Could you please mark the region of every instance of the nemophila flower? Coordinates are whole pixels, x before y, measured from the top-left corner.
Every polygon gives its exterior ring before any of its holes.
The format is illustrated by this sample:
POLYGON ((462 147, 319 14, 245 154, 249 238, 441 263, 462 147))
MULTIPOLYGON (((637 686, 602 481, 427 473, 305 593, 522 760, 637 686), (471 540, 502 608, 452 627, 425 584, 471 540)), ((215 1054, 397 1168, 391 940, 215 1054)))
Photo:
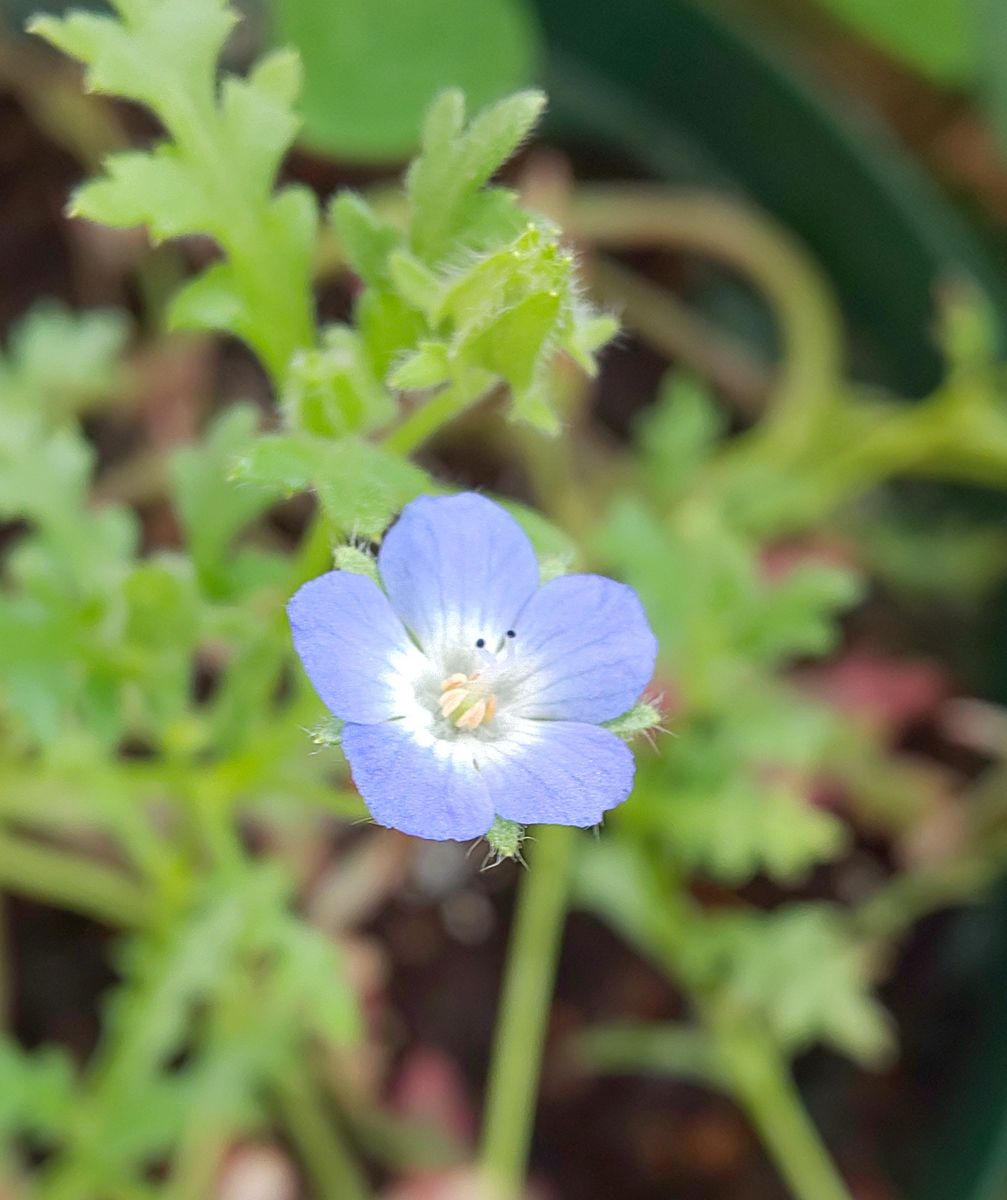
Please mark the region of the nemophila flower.
POLYGON ((486 834, 496 815, 521 824, 542 823, 590 826, 629 795, 635 762, 625 742, 599 725, 630 710, 652 676, 657 644, 634 590, 599 575, 568 575, 539 586, 538 562, 529 540, 505 509, 471 492, 448 498, 421 498, 409 504, 384 538, 377 561, 383 589, 365 575, 334 570, 302 586, 288 606, 295 647, 320 698, 345 725, 341 739, 356 784, 377 823, 423 838, 464 840, 486 834))

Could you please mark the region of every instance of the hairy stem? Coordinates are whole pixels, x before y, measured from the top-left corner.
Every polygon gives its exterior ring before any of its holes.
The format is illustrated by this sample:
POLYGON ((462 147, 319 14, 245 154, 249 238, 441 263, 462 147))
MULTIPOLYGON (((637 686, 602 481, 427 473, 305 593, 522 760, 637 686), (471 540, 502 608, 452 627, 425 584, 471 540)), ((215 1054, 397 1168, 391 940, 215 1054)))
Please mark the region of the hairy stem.
POLYGON ((540 826, 536 831, 531 865, 521 882, 502 990, 487 1095, 480 1163, 487 1184, 504 1200, 518 1195, 524 1178, 532 1134, 542 1054, 568 896, 576 830, 562 826, 540 826))

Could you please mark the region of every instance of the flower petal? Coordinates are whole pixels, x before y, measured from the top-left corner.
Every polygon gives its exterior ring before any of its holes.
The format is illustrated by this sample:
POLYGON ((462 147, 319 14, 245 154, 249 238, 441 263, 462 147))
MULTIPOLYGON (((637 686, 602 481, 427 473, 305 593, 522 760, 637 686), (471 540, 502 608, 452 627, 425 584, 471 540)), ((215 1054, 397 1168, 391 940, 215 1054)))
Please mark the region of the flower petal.
POLYGON ((521 660, 529 663, 528 671, 520 676, 514 710, 521 715, 543 719, 560 719, 596 723, 617 717, 632 707, 652 677, 658 645, 634 589, 597 575, 568 575, 550 581, 533 596, 516 621, 515 648, 521 660))
POLYGON ((498 644, 538 585, 538 565, 532 546, 516 521, 498 505, 472 492, 452 497, 437 498, 421 497, 409 504, 383 541, 378 560, 380 573, 392 605, 428 655, 446 649, 473 646, 478 638, 485 638, 488 646, 498 644))
POLYGON ((599 823, 604 812, 624 801, 631 791, 635 767, 633 755, 624 742, 606 730, 593 725, 564 721, 537 721, 517 717, 506 737, 481 745, 477 762, 496 815, 524 824, 541 823, 586 827, 599 823))
POLYGON ((287 608, 295 646, 307 674, 323 702, 340 719, 370 724, 400 715, 412 691, 408 684, 423 668, 425 662, 379 587, 369 577, 335 570, 304 584, 289 601, 287 608))
POLYGON ((436 840, 466 840, 486 834, 495 816, 485 785, 474 765, 471 744, 438 740, 399 721, 374 725, 347 724, 343 730, 342 743, 356 785, 376 822, 414 836, 436 840))

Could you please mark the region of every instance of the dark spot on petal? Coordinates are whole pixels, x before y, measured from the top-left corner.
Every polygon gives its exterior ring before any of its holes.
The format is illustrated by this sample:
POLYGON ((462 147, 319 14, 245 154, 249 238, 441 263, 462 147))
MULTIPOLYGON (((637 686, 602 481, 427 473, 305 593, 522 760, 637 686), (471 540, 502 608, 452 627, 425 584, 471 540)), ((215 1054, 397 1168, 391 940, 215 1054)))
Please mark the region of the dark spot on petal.
POLYGON ((485 647, 485 638, 479 638, 476 642, 476 647, 481 649, 485 647))
POLYGON ((506 636, 512 639, 516 637, 516 632, 513 630, 506 630, 506 636))

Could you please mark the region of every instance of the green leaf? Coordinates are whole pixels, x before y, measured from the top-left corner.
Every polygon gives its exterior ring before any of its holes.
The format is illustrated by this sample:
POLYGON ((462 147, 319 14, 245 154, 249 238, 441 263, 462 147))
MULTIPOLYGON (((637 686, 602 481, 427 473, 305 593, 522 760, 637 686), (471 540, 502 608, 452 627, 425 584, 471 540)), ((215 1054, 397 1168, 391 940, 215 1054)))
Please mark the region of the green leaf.
POLYGON ((171 467, 177 505, 188 543, 203 584, 211 593, 230 590, 228 565, 232 555, 232 543, 240 532, 275 502, 280 489, 271 492, 236 484, 229 479, 235 460, 254 442, 259 424, 259 415, 252 405, 234 405, 217 417, 201 444, 177 451, 171 467))
POLYGON ((292 360, 282 401, 289 424, 293 428, 330 437, 339 437, 348 433, 368 431, 388 423, 398 413, 395 399, 375 375, 360 336, 347 326, 329 326, 323 333, 323 344, 320 349, 301 352, 292 360))
POLYGON ((6 1140, 13 1136, 27 1134, 44 1142, 58 1136, 64 1127, 76 1100, 73 1065, 67 1052, 58 1047, 44 1047, 30 1054, 5 1037, 0 1043, 0 1138, 6 1140))
POLYGON ((451 237, 466 223, 467 209, 479 190, 528 136, 542 113, 546 100, 541 92, 529 91, 511 96, 479 114, 466 130, 461 130, 465 102, 459 93, 449 89, 432 104, 424 125, 422 150, 407 174, 407 189, 411 211, 411 245, 418 256, 431 264, 440 260, 450 246, 451 237))
POLYGON ((391 373, 388 380, 390 387, 406 390, 422 390, 436 387, 448 381, 453 373, 453 367, 448 346, 442 342, 422 341, 415 352, 406 357, 391 373))
POLYGON ((821 1041, 866 1065, 877 1064, 892 1050, 891 1021, 870 991, 872 980, 868 951, 856 942, 841 911, 825 904, 790 904, 770 914, 728 914, 712 916, 703 922, 702 934, 690 940, 691 963, 709 986, 717 989, 723 1002, 732 1004, 770 1032, 782 1049, 793 1054, 821 1041))
POLYGON ((379 579, 376 558, 365 550, 351 544, 345 544, 336 547, 333 553, 333 562, 335 569, 363 575, 378 583, 379 579))
POLYGON ((231 265, 225 261, 213 264, 181 286, 169 302, 165 323, 169 330, 188 329, 192 330, 225 332, 248 338, 254 329, 254 318, 247 306, 231 265))
POLYGON ((234 25, 237 16, 224 0, 141 0, 120 0, 118 7, 123 21, 84 12, 72 12, 64 18, 38 17, 29 24, 29 30, 45 38, 62 51, 87 63, 86 83, 90 89, 123 96, 176 116, 193 103, 207 102, 216 60, 234 25))
POLYGON ((132 659, 128 679, 137 696, 139 712, 137 722, 148 735, 155 736, 184 714, 189 704, 193 656, 200 630, 200 600, 191 563, 180 556, 163 555, 137 564, 123 582, 123 596, 126 610, 124 640, 132 659))
POLYGON ((716 711, 671 722, 677 737, 671 750, 661 757, 645 756, 639 766, 634 805, 617 814, 617 821, 650 841, 659 841, 677 862, 729 884, 741 884, 761 872, 783 881, 799 881, 815 864, 837 857, 848 845, 847 827, 834 814, 813 803, 815 774, 824 770, 840 733, 840 717, 773 681, 757 677, 744 688, 738 683, 733 694, 723 696, 716 711))
POLYGON ((0 362, 0 386, 4 395, 0 406, 6 409, 20 408, 37 411, 52 423, 60 423, 75 413, 107 400, 121 382, 122 370, 121 358, 130 333, 130 322, 125 314, 111 310, 70 311, 55 301, 43 301, 19 322, 10 335, 6 362, 0 362))
POLYGON ((637 438, 643 457, 647 481, 661 500, 674 500, 682 494, 726 430, 726 420, 707 391, 699 382, 685 375, 674 373, 664 379, 657 405, 645 411, 637 426, 637 438))
POLYGON ((317 202, 308 188, 294 186, 273 194, 276 173, 299 125, 292 106, 300 80, 297 59, 288 52, 276 52, 255 65, 245 79, 228 75, 218 87, 216 62, 236 18, 233 9, 221 0, 119 0, 116 17, 77 13, 62 20, 41 17, 32 28, 85 63, 91 86, 147 104, 170 136, 151 151, 128 151, 108 157, 104 176, 84 184, 75 195, 72 212, 115 227, 145 226, 154 241, 199 233, 213 237, 226 253, 227 266, 211 270, 183 293, 170 314, 175 326, 222 328, 247 340, 278 379, 295 351, 314 344, 312 260, 317 227, 317 202))
POLYGON ((70 205, 69 214, 118 228, 147 227, 154 243, 189 233, 212 233, 220 221, 214 198, 208 191, 201 174, 190 166, 170 143, 163 143, 150 152, 128 151, 111 155, 104 161, 105 175, 85 184, 75 192, 70 205))
POLYGON ((526 82, 533 74, 538 38, 531 7, 523 0, 407 0, 376 4, 363 0, 342 0, 337 6, 322 0, 277 0, 273 7, 276 42, 297 48, 305 65, 305 84, 301 105, 305 139, 311 146, 344 158, 371 160, 402 157, 414 149, 421 116, 436 93, 446 87, 461 87, 476 105, 484 105, 526 82))
POLYGON ((422 470, 375 445, 351 438, 335 441, 293 434, 259 438, 237 462, 233 474, 235 479, 256 483, 291 494, 312 488, 317 492, 322 507, 336 528, 346 533, 369 537, 380 536, 397 512, 410 500, 429 489, 429 480, 422 470))
POLYGON ((385 282, 387 261, 390 252, 402 243, 403 235, 397 228, 379 219, 363 198, 350 191, 343 191, 336 196, 330 207, 330 219, 353 269, 367 285, 377 286, 385 282))

